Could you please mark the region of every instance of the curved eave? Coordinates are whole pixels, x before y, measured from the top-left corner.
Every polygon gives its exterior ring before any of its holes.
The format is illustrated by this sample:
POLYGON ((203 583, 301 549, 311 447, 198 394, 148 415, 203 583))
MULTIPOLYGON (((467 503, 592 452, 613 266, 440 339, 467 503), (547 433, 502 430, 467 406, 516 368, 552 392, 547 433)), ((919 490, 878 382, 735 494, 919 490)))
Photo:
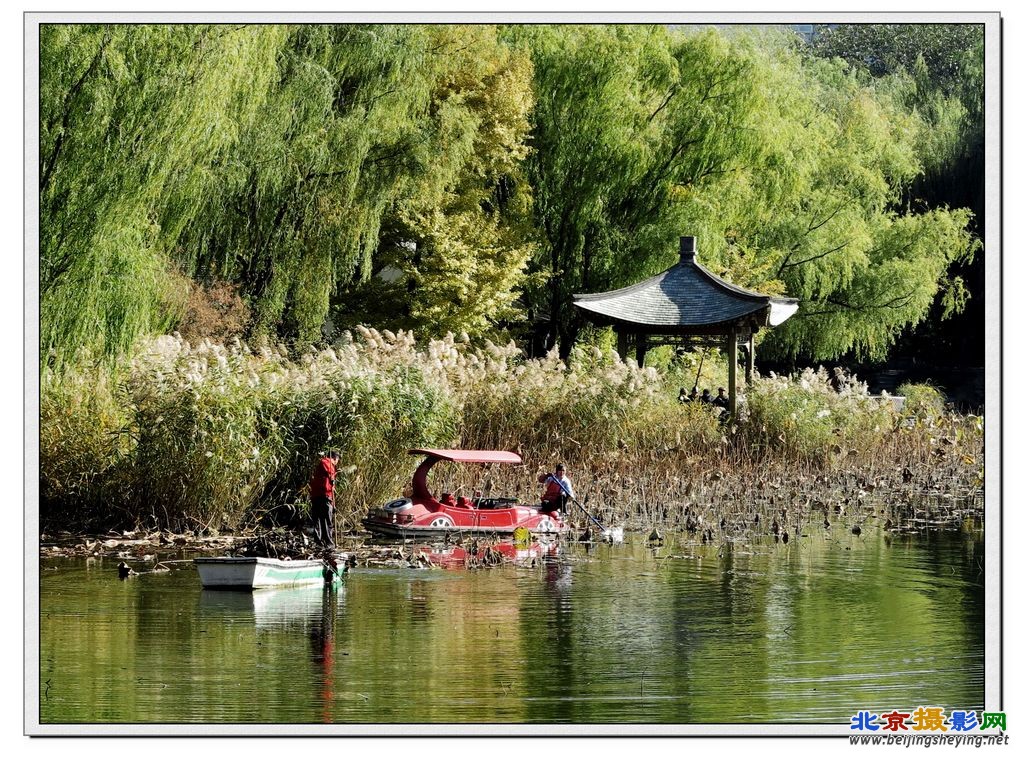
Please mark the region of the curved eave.
POLYGON ((759 304, 749 311, 720 321, 676 324, 657 324, 633 320, 591 309, 583 304, 577 303, 575 305, 588 313, 588 318, 596 324, 607 326, 625 326, 630 332, 641 333, 690 335, 725 334, 732 328, 748 329, 764 327, 769 323, 770 304, 759 304))
POLYGON ((797 299, 791 298, 773 298, 770 303, 768 322, 768 326, 773 327, 778 326, 784 322, 794 314, 799 308, 797 299))
POLYGON ((614 290, 597 293, 589 293, 573 294, 574 303, 578 304, 582 302, 598 300, 606 300, 615 299, 645 290, 649 288, 658 286, 675 266, 666 271, 635 284, 614 290))
POLYGON ((607 292, 574 295, 574 305, 582 309, 594 323, 626 327, 632 332, 688 335, 725 333, 735 328, 746 330, 779 325, 797 310, 797 299, 779 298, 738 287, 713 274, 695 261, 684 261, 655 276, 634 285, 607 292))

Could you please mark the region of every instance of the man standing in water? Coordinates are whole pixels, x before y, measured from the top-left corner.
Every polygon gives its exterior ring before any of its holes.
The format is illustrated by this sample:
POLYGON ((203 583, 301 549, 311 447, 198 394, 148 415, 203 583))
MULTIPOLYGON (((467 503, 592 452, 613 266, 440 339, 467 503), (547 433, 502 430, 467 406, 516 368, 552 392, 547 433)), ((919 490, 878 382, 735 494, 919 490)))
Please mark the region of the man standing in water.
POLYGON ((314 466, 309 485, 311 500, 311 518, 313 523, 314 535, 318 543, 326 547, 334 547, 333 530, 333 492, 338 462, 340 457, 337 451, 332 450, 324 457, 320 458, 314 466))
POLYGON ((541 500, 541 512, 564 511, 568 498, 575 498, 571 481, 566 474, 563 463, 557 463, 554 474, 543 474, 539 480, 547 486, 541 500))

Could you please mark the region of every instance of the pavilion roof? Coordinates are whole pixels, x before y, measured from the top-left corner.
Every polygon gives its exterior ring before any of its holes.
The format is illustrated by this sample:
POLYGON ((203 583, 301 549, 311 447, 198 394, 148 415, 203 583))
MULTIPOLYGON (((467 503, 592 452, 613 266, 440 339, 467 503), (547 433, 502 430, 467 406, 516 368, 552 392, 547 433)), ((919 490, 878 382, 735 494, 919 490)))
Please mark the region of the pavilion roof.
POLYGON ((769 296, 736 286, 710 272, 697 262, 694 239, 683 237, 680 262, 660 274, 628 287, 602 293, 574 295, 574 304, 595 322, 629 327, 638 332, 660 332, 668 334, 699 334, 737 327, 748 328, 779 325, 797 310, 797 299, 769 296))

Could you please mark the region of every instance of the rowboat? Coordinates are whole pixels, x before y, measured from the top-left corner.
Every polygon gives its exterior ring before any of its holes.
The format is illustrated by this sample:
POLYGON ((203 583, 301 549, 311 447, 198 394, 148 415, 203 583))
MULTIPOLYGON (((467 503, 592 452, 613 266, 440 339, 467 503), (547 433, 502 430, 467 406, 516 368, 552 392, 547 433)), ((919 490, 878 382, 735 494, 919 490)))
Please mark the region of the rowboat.
POLYGON ((307 585, 333 585, 338 583, 344 570, 344 563, 336 568, 320 560, 287 560, 259 557, 206 557, 194 559, 203 588, 213 588, 247 590, 307 585))

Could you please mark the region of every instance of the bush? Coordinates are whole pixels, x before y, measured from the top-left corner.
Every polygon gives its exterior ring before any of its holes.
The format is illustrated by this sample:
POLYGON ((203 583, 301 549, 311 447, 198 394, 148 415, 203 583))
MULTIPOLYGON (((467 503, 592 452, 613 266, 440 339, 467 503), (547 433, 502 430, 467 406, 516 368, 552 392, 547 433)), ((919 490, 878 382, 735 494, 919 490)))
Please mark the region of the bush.
POLYGON ((896 394, 906 398, 901 414, 905 417, 914 417, 920 422, 927 423, 944 415, 947 405, 945 396, 939 389, 931 385, 922 383, 904 383, 897 388, 896 394))
POLYGON ((125 494, 130 492, 132 438, 128 427, 130 420, 118 403, 117 378, 106 369, 92 368, 69 373, 56 385, 44 386, 40 399, 39 455, 40 459, 40 517, 42 523, 57 523, 70 527, 86 524, 90 521, 117 523, 125 519, 125 494))
POLYGON ((865 383, 858 383, 855 378, 843 382, 837 391, 825 370, 805 369, 800 375, 787 378, 771 375, 758 381, 747 395, 745 435, 761 446, 780 449, 792 455, 820 461, 832 460, 853 450, 865 451, 878 444, 894 426, 891 406, 871 398, 865 383))
POLYGON ((243 334, 250 322, 250 309, 240 295, 238 285, 223 281, 217 280, 206 284, 192 282, 182 317, 177 327, 179 334, 188 341, 196 342, 206 339, 216 342, 226 341, 243 334))

